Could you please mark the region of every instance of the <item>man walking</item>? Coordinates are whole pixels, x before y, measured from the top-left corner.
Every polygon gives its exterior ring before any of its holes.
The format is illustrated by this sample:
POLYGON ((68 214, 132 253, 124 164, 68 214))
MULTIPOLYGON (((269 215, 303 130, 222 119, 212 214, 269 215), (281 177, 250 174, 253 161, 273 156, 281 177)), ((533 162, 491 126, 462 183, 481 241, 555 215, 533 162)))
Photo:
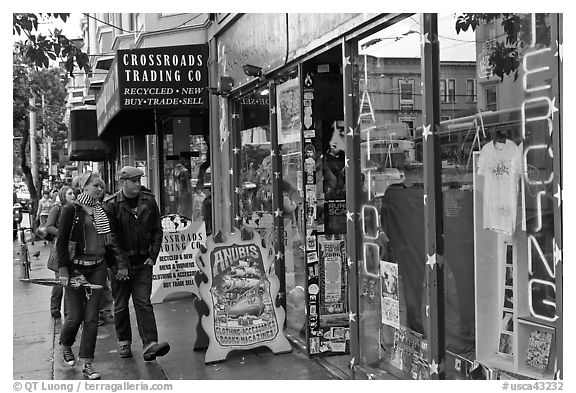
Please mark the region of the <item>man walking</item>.
POLYGON ((113 195, 104 200, 104 207, 109 217, 112 231, 117 233, 121 247, 130 261, 129 269, 119 269, 111 278, 112 293, 114 298, 114 320, 119 347, 120 357, 125 358, 132 356, 131 348, 132 334, 128 303, 131 295, 136 315, 139 334, 143 344, 143 356, 145 361, 151 361, 168 353, 170 349, 169 343, 158 343, 157 327, 152 304, 150 299, 152 286, 152 271, 160 250, 162 235, 160 212, 154 196, 150 191, 141 186, 141 178, 144 172, 132 166, 126 166, 120 170, 119 177, 121 189, 113 195))

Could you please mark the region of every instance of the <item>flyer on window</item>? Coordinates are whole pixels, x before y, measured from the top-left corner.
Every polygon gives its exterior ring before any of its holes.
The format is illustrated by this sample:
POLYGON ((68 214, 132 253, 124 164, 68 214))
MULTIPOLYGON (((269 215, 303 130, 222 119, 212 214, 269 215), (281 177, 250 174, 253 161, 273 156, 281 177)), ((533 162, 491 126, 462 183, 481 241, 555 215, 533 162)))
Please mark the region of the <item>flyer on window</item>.
POLYGON ((299 78, 291 79, 284 83, 278 85, 276 89, 277 101, 277 118, 278 140, 278 144, 292 143, 300 141, 301 126, 300 103, 300 93, 299 78))
POLYGON ((400 325, 399 310, 399 297, 398 274, 398 266, 397 264, 384 261, 380 261, 380 271, 382 287, 381 290, 381 305, 382 323, 394 327, 398 329, 400 325))
POLYGON ((321 310, 323 315, 341 313, 346 312, 346 263, 345 265, 346 256, 345 239, 330 239, 323 235, 318 237, 320 268, 321 310))

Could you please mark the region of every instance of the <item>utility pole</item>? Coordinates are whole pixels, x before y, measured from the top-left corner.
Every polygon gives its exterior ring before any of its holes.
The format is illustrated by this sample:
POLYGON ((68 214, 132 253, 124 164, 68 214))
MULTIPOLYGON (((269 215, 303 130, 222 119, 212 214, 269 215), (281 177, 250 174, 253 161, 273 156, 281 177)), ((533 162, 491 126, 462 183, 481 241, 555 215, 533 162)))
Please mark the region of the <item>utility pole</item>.
POLYGON ((29 128, 30 150, 30 155, 32 179, 36 189, 38 190, 38 167, 36 139, 36 111, 35 113, 36 105, 36 100, 35 96, 33 92, 31 92, 31 97, 29 101, 30 106, 29 119, 29 128))

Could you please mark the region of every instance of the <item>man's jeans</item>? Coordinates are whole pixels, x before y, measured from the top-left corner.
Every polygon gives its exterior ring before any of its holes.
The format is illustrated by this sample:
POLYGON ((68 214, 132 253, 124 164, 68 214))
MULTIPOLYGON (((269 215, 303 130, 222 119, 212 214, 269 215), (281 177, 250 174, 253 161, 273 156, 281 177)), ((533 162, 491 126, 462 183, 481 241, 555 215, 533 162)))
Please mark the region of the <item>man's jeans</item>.
POLYGON ((132 341, 132 334, 129 310, 129 300, 131 295, 135 311, 139 334, 144 347, 151 343, 158 341, 158 336, 156 323, 152 304, 150 300, 152 285, 152 276, 153 266, 149 265, 140 264, 132 267, 133 272, 130 276, 129 280, 122 281, 118 280, 112 275, 111 280, 112 292, 114 299, 114 321, 119 344, 130 344, 132 341))
MULTIPOLYGON (((80 343, 79 358, 90 359, 94 358, 94 353, 97 335, 100 300, 102 289, 91 289, 81 287, 77 289, 67 286, 64 291, 65 302, 68 312, 61 330, 60 344, 64 346, 71 346, 74 344, 80 325, 83 324, 82 333, 80 343)), ((84 275, 88 282, 94 284, 105 285, 107 274, 107 268, 106 263, 102 263, 91 267, 75 267, 78 272, 84 275)))

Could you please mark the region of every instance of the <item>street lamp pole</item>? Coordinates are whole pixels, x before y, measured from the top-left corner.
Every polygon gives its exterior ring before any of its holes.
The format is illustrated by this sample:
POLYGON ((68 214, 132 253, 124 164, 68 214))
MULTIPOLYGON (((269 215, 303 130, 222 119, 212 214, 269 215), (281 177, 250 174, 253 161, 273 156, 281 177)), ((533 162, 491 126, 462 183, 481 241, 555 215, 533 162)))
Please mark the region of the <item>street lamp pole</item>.
POLYGON ((38 167, 36 139, 35 140, 36 132, 36 101, 35 94, 31 91, 31 97, 29 100, 30 107, 29 114, 29 128, 30 150, 31 171, 32 175, 32 180, 37 190, 38 188, 38 167))

